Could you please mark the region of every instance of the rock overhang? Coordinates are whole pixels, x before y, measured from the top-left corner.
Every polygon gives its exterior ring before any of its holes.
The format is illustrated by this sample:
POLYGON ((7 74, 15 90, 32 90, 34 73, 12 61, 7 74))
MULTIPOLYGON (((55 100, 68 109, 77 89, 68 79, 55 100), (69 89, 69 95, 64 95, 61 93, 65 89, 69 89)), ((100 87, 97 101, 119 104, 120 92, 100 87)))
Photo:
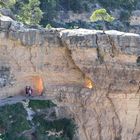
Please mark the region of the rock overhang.
MULTIPOLYGON (((35 45, 42 46, 45 44, 44 43, 48 42, 51 44, 59 44, 60 40, 63 42, 66 42, 64 43, 69 44, 69 47, 73 47, 90 48, 96 48, 97 46, 97 37, 100 41, 102 45, 106 44, 108 39, 108 36, 111 37, 118 46, 118 47, 122 48, 126 46, 135 48, 137 47, 139 53, 139 49, 140 49, 138 44, 140 43, 140 36, 139 34, 129 33, 122 32, 114 30, 105 31, 105 33, 102 32, 104 31, 98 30, 78 29, 68 29, 60 28, 54 29, 56 28, 49 29, 45 29, 40 27, 34 28, 32 28, 28 26, 23 25, 23 24, 13 20, 10 18, 5 16, 1 16, 0 19, 0 27, 1 33, 6 31, 8 34, 9 39, 15 40, 19 40, 23 45, 28 46, 33 46, 35 45)), ((49 46, 53 46, 55 45, 51 45, 49 46)))

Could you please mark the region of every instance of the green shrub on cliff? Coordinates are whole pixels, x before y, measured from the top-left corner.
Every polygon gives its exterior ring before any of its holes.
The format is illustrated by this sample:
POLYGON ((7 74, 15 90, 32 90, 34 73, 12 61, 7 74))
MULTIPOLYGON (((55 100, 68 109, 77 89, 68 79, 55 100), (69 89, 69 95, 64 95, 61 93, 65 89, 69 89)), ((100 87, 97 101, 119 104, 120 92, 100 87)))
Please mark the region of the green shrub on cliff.
POLYGON ((51 24, 47 24, 46 27, 46 29, 51 29, 52 28, 51 24))
MULTIPOLYGON (((111 22, 114 20, 114 17, 112 16, 108 13, 107 13, 106 9, 98 9, 94 11, 90 17, 90 20, 93 22, 99 21, 103 21, 104 23, 104 21, 111 22)), ((105 22, 104 25, 103 30, 105 29, 105 22)))
POLYGON ((57 105, 55 104, 50 100, 44 100, 46 101, 38 100, 30 100, 29 104, 29 108, 30 106, 33 110, 42 109, 53 107, 54 107, 57 105))
POLYGON ((0 1, 0 7, 5 7, 6 6, 4 2, 0 1))
POLYGON ((40 1, 38 0, 28 0, 30 1, 26 4, 23 4, 23 8, 22 6, 20 12, 17 16, 17 18, 21 21, 26 24, 33 25, 39 24, 40 21, 42 17, 43 13, 39 7, 40 3, 40 1))
POLYGON ((91 21, 95 22, 99 20, 102 21, 112 22, 114 20, 114 16, 113 18, 110 14, 107 13, 106 9, 97 9, 99 10, 95 10, 91 16, 90 19, 91 21))
POLYGON ((10 0, 6 1, 0 1, 0 9, 2 7, 11 8, 15 5, 16 1, 17 0, 10 0))

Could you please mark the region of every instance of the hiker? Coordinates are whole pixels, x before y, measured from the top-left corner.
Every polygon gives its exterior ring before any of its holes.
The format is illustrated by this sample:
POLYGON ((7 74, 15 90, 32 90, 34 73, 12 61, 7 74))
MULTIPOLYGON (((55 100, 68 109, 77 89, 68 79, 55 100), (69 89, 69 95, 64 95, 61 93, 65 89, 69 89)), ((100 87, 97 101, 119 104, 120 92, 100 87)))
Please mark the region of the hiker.
POLYGON ((26 86, 25 90, 26 94, 26 95, 31 96, 32 96, 33 92, 33 90, 30 86, 26 86))
POLYGON ((32 96, 33 92, 33 90, 29 85, 29 89, 28 92, 29 96, 32 96))
POLYGON ((29 96, 29 86, 26 86, 25 91, 27 96, 28 94, 29 96))

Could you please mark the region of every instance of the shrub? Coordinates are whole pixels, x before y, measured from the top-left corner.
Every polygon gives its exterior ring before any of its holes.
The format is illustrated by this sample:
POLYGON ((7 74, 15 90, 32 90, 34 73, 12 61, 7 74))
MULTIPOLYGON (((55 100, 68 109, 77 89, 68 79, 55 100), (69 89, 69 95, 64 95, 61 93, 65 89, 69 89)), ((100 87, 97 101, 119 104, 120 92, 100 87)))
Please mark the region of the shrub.
POLYGON ((51 24, 47 24, 46 27, 46 29, 51 29, 52 28, 51 24))
POLYGON ((0 107, 0 129, 2 129, 3 130, 2 135, 3 136, 1 136, 3 140, 17 140, 19 138, 20 140, 19 134, 26 130, 29 130, 30 129, 30 125, 26 118, 27 114, 21 103, 17 103, 17 104, 10 105, 6 105, 2 107, 0 107))
POLYGON ((34 122, 38 124, 37 127, 37 134, 41 136, 38 137, 43 137, 43 136, 48 138, 50 140, 52 139, 57 140, 72 140, 73 137, 75 133, 76 127, 76 125, 75 125, 73 120, 71 119, 67 119, 65 118, 51 121, 45 120, 45 116, 43 115, 36 115, 33 120, 34 122), (58 132, 62 131, 63 132, 61 136, 57 138, 58 137, 54 136, 48 137, 46 131, 54 131, 58 132))
POLYGON ((29 104, 29 108, 30 107, 34 110, 39 109, 43 109, 53 107, 57 105, 55 104, 50 100, 30 100, 29 104))

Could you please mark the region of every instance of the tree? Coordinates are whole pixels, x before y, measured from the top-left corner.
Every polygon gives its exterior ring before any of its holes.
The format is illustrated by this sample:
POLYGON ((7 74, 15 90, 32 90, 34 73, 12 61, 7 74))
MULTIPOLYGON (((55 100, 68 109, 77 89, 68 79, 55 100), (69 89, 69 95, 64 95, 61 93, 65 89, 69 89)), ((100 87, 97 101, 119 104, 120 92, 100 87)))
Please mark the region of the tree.
POLYGON ((46 29, 51 29, 52 28, 51 24, 47 24, 46 27, 46 29))
POLYGON ((38 0, 29 0, 29 3, 25 4, 23 4, 23 6, 20 11, 20 14, 17 16, 19 20, 26 24, 33 25, 39 24, 40 21, 42 17, 43 13, 39 7, 40 3, 40 1, 38 0))
POLYGON ((0 7, 5 7, 6 6, 4 2, 2 1, 0 1, 0 7))
MULTIPOLYGON (((103 22, 107 21, 108 22, 112 22, 115 18, 109 14, 107 13, 106 9, 98 9, 94 11, 90 17, 90 21, 94 22, 99 21, 103 21, 103 22)), ((104 22, 103 33, 105 28, 105 23, 104 22)))
POLYGON ((0 7, 2 7, 11 8, 16 2, 16 0, 2 0, 4 1, 0 1, 0 7))
POLYGON ((52 24, 54 19, 57 17, 57 12, 58 14, 57 9, 59 7, 58 4, 59 0, 41 0, 40 8, 42 9, 43 13, 43 17, 41 21, 41 23, 45 28, 46 24, 50 24, 48 23, 52 24))
POLYGON ((6 5, 8 8, 12 8, 13 6, 16 2, 16 0, 8 0, 8 3, 7 1, 6 5))

